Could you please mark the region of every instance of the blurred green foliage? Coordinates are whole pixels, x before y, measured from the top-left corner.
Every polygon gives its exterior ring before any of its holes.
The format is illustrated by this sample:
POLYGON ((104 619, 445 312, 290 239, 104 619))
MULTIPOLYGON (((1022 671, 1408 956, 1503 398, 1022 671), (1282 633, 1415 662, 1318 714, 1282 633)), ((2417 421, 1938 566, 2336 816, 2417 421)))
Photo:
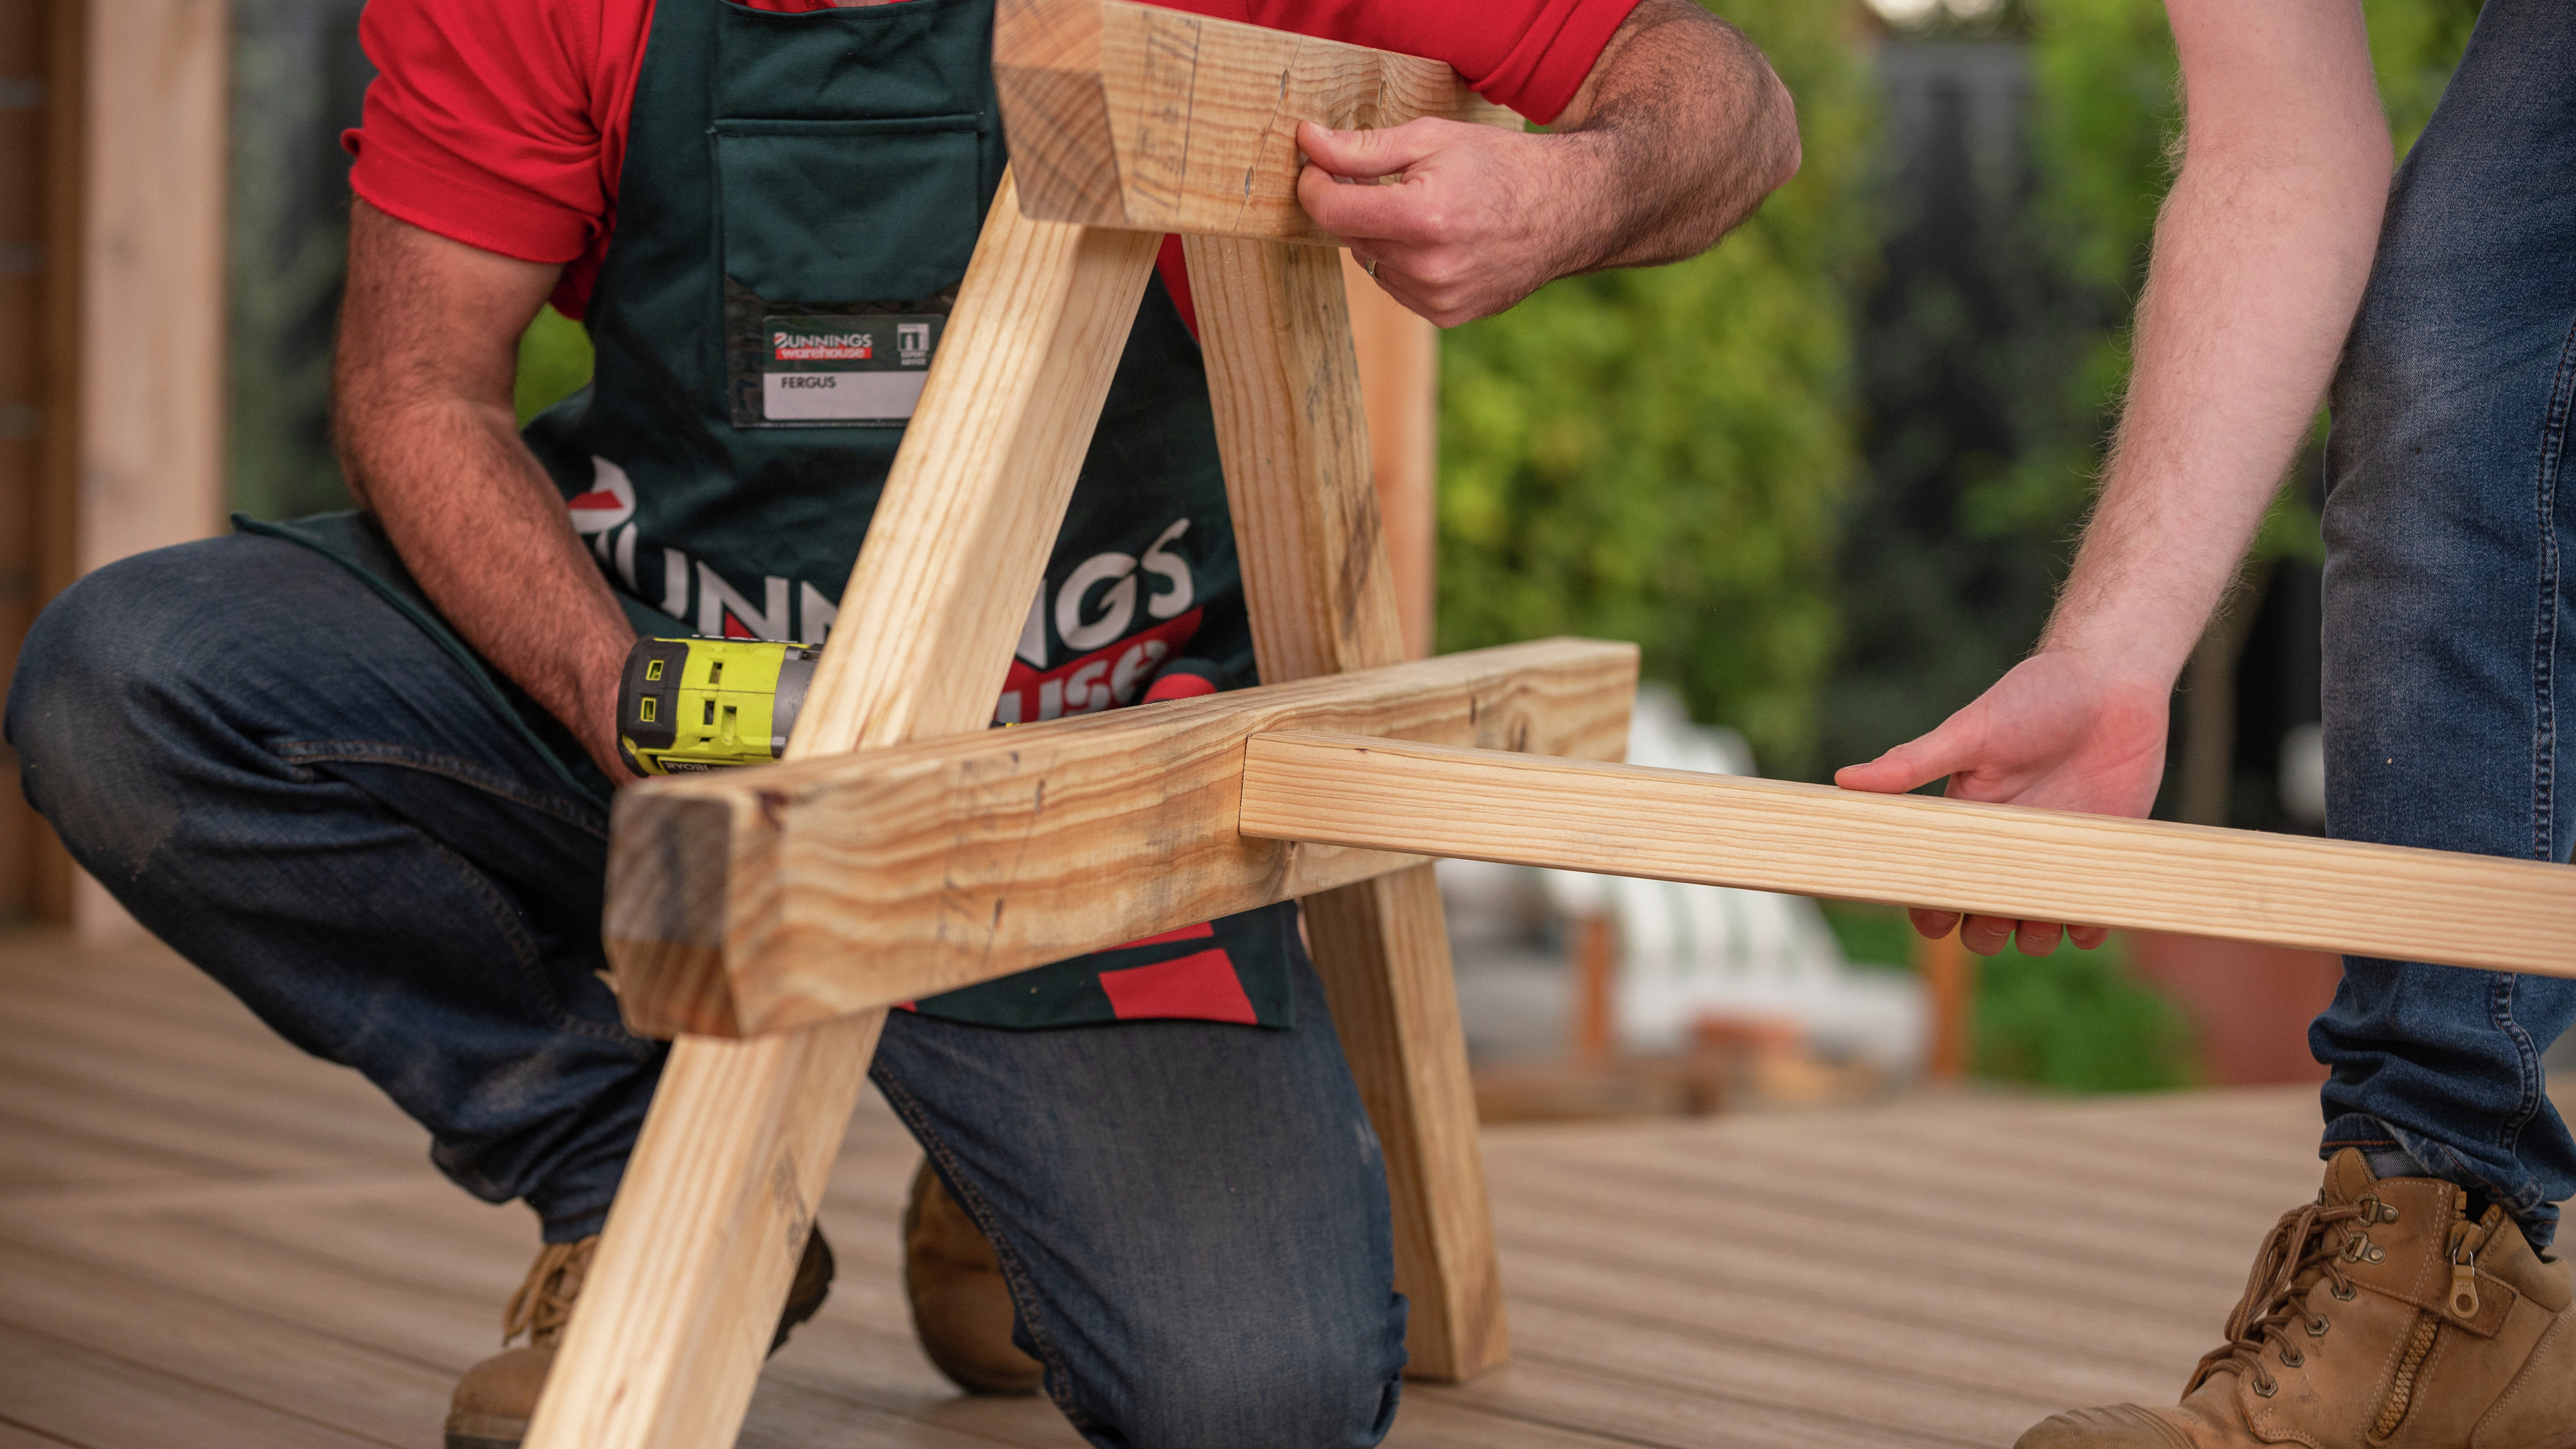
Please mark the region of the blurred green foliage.
POLYGON ((354 53, 357 5, 347 0, 318 4, 286 0, 240 0, 232 9, 231 119, 227 253, 227 471, 232 507, 268 519, 346 508, 349 500, 329 445, 330 346, 344 270, 347 239, 345 157, 335 143, 339 125, 349 122, 359 80, 334 63, 334 44, 354 53))
POLYGON ((1723 720, 1743 731, 1773 774, 1804 768, 1813 745, 1815 687, 1836 646, 1832 568, 1836 508, 1858 471, 1849 372, 1853 336, 1848 303, 1874 244, 1857 184, 1871 120, 1866 69, 1844 30, 1840 7, 1805 0, 1730 0, 1719 8, 1762 45, 1798 99, 1804 149, 1801 174, 1716 251, 1676 266, 1573 278, 1552 284, 1509 312, 1450 331, 1442 348, 1439 646, 1447 651, 1565 632, 1642 643, 1648 674, 1679 686, 1699 718, 1723 720))
POLYGON ((514 394, 515 413, 522 426, 548 407, 589 383, 594 365, 593 346, 583 326, 547 305, 540 310, 520 339, 514 394))
MULTIPOLYGON (((2030 210, 2042 245, 2068 281, 2095 294, 2097 322, 2077 339, 2083 363, 2069 373, 2057 404, 2061 423, 1993 483, 1968 489, 1959 502, 1962 522, 1971 532, 2010 533, 2042 542, 2067 539, 2081 519, 2128 374, 2130 311, 2143 281, 2156 216, 2180 158, 2181 105, 2175 49, 2161 0, 2023 0, 2034 85, 2032 161, 2038 183, 2030 210)), ((2365 0, 2364 8, 2384 105, 2400 153, 2421 133, 2469 37, 2481 0, 2365 0)), ((2310 488, 2320 433, 2300 462, 2255 544, 2255 558, 2323 557, 2310 488)))
POLYGON ((2011 947, 1979 962, 1973 1024, 1973 1067, 1977 1077, 2083 1092, 2143 1091, 2196 1085, 2202 1076, 2193 1032, 2179 1005, 2132 975, 2116 935, 2102 947, 2086 953, 2063 945, 2046 958, 2026 957, 2011 947))
MULTIPOLYGON (((1978 962, 1972 1019, 1974 1075, 2073 1093, 2170 1089, 2198 1084, 2203 1078, 2194 1032, 2178 1005, 2135 977, 2127 961, 2124 938, 2115 933, 2105 945, 2088 953, 2063 944, 2048 958, 2026 957, 2013 947, 1978 962)), ((1911 961, 1917 939, 1901 907, 1826 901, 1823 908, 1847 958, 1858 965, 1911 961)))
POLYGON ((1847 961, 1860 966, 1905 969, 1913 957, 1916 937, 1902 908, 1873 903, 1824 900, 1818 903, 1847 961))

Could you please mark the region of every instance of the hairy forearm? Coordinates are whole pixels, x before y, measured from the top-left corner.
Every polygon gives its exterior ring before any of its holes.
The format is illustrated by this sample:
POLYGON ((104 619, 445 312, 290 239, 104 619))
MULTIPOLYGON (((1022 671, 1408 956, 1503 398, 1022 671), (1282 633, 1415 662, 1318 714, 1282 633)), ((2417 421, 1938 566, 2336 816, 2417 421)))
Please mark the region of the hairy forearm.
POLYGON ((2042 647, 2087 653, 2101 669, 2138 682, 2170 684, 2232 581, 2326 388, 2367 281, 2388 188, 2392 149, 2375 90, 2360 10, 2353 0, 2287 0, 2249 9, 2229 0, 2167 0, 2186 80, 2186 160, 2158 220, 2147 287, 2138 311, 2132 380, 2103 490, 2042 647))
POLYGON ((597 759, 613 751, 614 682, 635 635, 595 564, 584 551, 557 492, 521 441, 509 410, 455 399, 418 399, 374 411, 360 428, 344 428, 344 462, 364 505, 378 519, 424 591, 463 638, 573 732, 597 759))
POLYGON ((1801 158, 1794 102, 1757 47, 1738 29, 1686 0, 1645 0, 1621 29, 1557 126, 1567 174, 1600 226, 1593 228, 1583 252, 1567 259, 1566 272, 1661 264, 1697 255, 1745 219, 1764 197, 1794 176, 1801 158))
POLYGON ((2367 278, 2386 181, 2385 160, 2346 156, 2303 167, 2220 161, 2185 168, 2158 222, 2153 266, 2138 315, 2132 382, 2100 499, 2043 645, 2116 657, 2121 673, 2169 679, 2178 672, 2228 587, 2288 468, 2326 387, 2367 278))
POLYGON ((633 629, 573 529, 561 496, 517 433, 511 403, 517 338, 552 286, 557 268, 491 255, 409 226, 360 201, 353 207, 351 261, 334 374, 334 428, 345 475, 362 506, 378 519, 416 580, 464 640, 570 729, 613 780, 626 777, 615 751, 614 693, 633 629))

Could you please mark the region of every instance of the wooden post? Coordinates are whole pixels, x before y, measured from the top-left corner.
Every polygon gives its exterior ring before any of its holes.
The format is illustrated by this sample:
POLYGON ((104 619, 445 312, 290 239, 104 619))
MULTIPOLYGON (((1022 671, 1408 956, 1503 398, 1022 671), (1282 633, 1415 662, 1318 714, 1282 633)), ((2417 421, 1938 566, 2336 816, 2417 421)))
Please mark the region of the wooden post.
MULTIPOLYGON (((841 618, 885 621, 882 630, 835 630, 787 753, 802 758, 984 729, 1153 263, 1155 237, 1025 219, 1006 175, 964 280, 955 312, 843 599, 841 618)), ((743 1042, 683 1036, 675 1045, 525 1443, 529 1449, 699 1449, 733 1442, 884 1018, 874 1011, 743 1042)))
MULTIPOLYGON (((76 140, 77 67, 82 13, 77 4, 0 3, 0 188, 0 361, 0 707, 27 627, 71 571, 69 471, 47 467, 46 447, 68 430, 69 415, 48 405, 57 389, 53 361, 70 319, 49 315, 76 252, 77 231, 60 225, 77 219, 77 191, 65 189, 78 170, 56 151, 66 131, 76 140), (52 63, 58 47, 69 65, 52 63)), ((0 920, 67 914, 68 861, 19 791, 0 785, 0 920)), ((0 743, 0 780, 15 779, 15 756, 0 743)))
MULTIPOLYGON (((227 497, 224 455, 228 116, 227 89, 232 32, 227 0, 89 0, 83 93, 83 209, 79 271, 76 569, 82 574, 136 553, 212 536, 222 529, 227 497)), ((92 943, 143 939, 144 932, 96 881, 75 872, 70 910, 76 934, 92 943)))
POLYGON ((226 497, 223 454, 227 144, 230 7, 221 0, 92 0, 87 54, 85 204, 81 268, 81 470, 77 563, 83 572, 138 552, 210 536, 222 527, 226 497))
POLYGON ((1370 445, 1371 461, 1406 657, 1429 658, 1435 647, 1437 534, 1436 493, 1439 328, 1409 310, 1379 287, 1345 250, 1344 279, 1370 445))
POLYGON ((1915 963, 1933 1008, 1933 1033, 1925 1073, 1933 1081, 1950 1082, 1964 1078, 1973 1067, 1973 1013, 1977 974, 1975 958, 1964 948, 1956 925, 1940 938, 1914 937, 1915 963))
MULTIPOLYGON (((32 224, 26 235, 0 235, 0 674, 7 672, 34 612, 80 574, 133 553, 208 536, 221 529, 224 506, 226 124, 231 12, 224 0, 14 0, 0 15, 0 147, 24 159, 14 174, 27 193, 7 215, 32 224)), ((73 921, 84 939, 119 939, 140 933, 118 905, 74 867, 52 835, 11 793, 0 809, 0 908, 73 921)))
POLYGON ((1572 1001, 1570 1055, 1576 1065, 1586 1069, 1608 1068, 1617 1055, 1615 1008, 1617 926, 1611 914, 1603 909, 1574 919, 1571 958, 1572 1001))
MULTIPOLYGON (((1271 682, 1392 663, 1403 656, 1338 258, 1327 251, 1272 242, 1189 235, 1185 239, 1261 672, 1271 682)), ((1428 864, 1306 898, 1306 925, 1338 1030, 1384 1149, 1396 1230, 1397 1286, 1411 1298, 1410 1372, 1431 1379, 1464 1379, 1498 1363, 1509 1353, 1467 1064, 1436 881, 1428 864)))

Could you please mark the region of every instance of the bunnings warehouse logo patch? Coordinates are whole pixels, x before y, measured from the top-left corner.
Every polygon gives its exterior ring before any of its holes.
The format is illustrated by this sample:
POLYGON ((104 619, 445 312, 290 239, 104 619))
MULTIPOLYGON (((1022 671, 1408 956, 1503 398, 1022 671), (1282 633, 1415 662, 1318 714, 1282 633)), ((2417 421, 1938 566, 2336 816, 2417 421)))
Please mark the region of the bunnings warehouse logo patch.
POLYGON ((773 359, 780 361, 838 361, 871 360, 876 356, 873 332, 850 330, 808 330, 777 327, 773 324, 770 336, 773 359))

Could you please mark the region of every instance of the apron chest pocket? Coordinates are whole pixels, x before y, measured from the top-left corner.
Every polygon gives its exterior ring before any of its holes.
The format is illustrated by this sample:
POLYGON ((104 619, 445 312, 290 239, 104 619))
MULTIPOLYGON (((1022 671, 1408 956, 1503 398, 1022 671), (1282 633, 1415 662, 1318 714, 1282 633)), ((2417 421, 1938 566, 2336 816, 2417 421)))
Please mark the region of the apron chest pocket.
POLYGON ((982 116, 971 115, 863 120, 721 120, 713 128, 725 297, 727 384, 735 426, 899 426, 906 421, 980 229, 983 195, 980 177, 982 116))
POLYGON ((952 288, 961 280, 980 226, 979 117, 968 115, 898 120, 806 121, 719 121, 714 134, 726 275, 771 301, 822 304, 925 298, 952 288))

